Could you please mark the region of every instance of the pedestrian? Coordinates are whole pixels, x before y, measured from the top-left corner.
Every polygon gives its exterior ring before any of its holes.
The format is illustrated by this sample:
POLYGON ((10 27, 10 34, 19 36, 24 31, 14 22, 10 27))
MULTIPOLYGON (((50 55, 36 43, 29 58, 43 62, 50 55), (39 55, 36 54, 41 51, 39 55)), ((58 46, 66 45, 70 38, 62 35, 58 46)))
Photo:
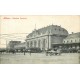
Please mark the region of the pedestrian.
POLYGON ((23 49, 24 54, 25 56, 25 49, 23 49))
POLYGON ((57 49, 57 52, 60 56, 61 52, 61 49, 57 49))
POLYGON ((30 52, 30 57, 31 55, 31 50, 30 52))

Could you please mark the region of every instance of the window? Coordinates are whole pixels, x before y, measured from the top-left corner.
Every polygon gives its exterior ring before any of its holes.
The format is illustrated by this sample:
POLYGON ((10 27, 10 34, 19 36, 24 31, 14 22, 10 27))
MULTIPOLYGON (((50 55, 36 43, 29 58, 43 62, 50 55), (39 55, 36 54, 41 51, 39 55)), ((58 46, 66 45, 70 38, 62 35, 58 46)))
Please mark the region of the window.
POLYGON ((69 42, 68 40, 67 43, 69 42))
POLYGON ((29 47, 29 42, 27 42, 27 47, 29 47))
POLYGON ((36 47, 37 43, 38 42, 34 41, 34 47, 36 47))
POLYGON ((72 40, 71 41, 72 43, 72 40))
POLYGON ((46 40, 44 38, 43 40, 43 48, 44 50, 46 46, 46 42, 45 44, 46 40))
POLYGON ((38 44, 39 49, 41 45, 41 41, 39 39, 38 44))
POLYGON ((64 42, 65 44, 65 41, 64 42))
POLYGON ((31 48, 33 44, 31 40, 30 45, 31 48))

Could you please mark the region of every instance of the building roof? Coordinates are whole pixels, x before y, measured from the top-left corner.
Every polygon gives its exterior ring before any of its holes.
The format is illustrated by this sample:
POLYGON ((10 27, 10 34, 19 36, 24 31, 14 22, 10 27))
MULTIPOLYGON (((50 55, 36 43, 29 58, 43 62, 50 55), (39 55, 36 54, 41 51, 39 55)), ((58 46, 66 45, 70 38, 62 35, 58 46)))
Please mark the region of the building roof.
POLYGON ((64 35, 68 35, 68 31, 60 26, 56 25, 49 25, 49 26, 41 28, 37 30, 36 29, 26 37, 31 37, 35 35, 33 34, 35 34, 39 35, 48 33, 49 34, 55 34, 64 35))
POLYGON ((68 35, 65 39, 77 38, 80 38, 80 32, 76 32, 78 33, 73 33, 68 35))

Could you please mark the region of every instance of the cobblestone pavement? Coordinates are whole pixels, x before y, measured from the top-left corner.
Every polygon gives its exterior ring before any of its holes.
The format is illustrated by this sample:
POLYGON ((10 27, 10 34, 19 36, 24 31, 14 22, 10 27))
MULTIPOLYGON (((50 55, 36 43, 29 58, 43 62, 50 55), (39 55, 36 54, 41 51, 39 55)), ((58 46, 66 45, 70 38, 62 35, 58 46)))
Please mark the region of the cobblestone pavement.
POLYGON ((58 55, 46 56, 45 53, 32 53, 31 55, 28 53, 25 54, 25 55, 22 53, 18 53, 14 54, 10 53, 11 54, 7 53, 2 53, 4 54, 0 54, 0 64, 78 64, 80 62, 79 59, 79 55, 80 57, 79 53, 63 53, 60 55, 58 55))

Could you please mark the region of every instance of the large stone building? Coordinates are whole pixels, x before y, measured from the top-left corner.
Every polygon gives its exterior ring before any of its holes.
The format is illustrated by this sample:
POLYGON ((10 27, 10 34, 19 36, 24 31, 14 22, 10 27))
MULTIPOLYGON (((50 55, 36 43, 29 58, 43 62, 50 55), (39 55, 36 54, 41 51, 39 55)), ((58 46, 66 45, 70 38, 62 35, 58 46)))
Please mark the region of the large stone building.
POLYGON ((80 47, 80 32, 76 32, 78 33, 73 33, 68 35, 63 41, 64 46, 67 48, 74 48, 79 49, 80 47))
POLYGON ((50 49, 56 46, 54 45, 57 44, 62 44, 63 43, 63 39, 67 37, 68 35, 68 31, 60 26, 56 25, 49 25, 49 26, 36 30, 36 28, 33 32, 32 30, 32 34, 31 32, 26 38, 26 46, 27 44, 26 48, 37 47, 41 49, 41 50, 45 50, 50 49))
POLYGON ((9 42, 6 47, 8 49, 14 49, 15 45, 17 45, 21 43, 21 41, 9 41, 9 42))
POLYGON ((22 41, 10 41, 8 45, 7 44, 7 49, 23 49, 32 48, 36 47, 41 49, 42 50, 46 50, 51 49, 57 47, 57 49, 60 45, 62 48, 70 49, 75 48, 76 49, 80 49, 80 32, 76 33, 68 34, 68 31, 60 26, 54 25, 49 25, 49 26, 42 28, 41 28, 37 30, 36 29, 31 33, 27 36, 26 37, 26 42, 22 43, 20 42, 22 41))
POLYGON ((14 46, 14 49, 18 49, 16 50, 21 49, 25 49, 26 47, 26 42, 21 42, 23 43, 20 43, 14 46))

